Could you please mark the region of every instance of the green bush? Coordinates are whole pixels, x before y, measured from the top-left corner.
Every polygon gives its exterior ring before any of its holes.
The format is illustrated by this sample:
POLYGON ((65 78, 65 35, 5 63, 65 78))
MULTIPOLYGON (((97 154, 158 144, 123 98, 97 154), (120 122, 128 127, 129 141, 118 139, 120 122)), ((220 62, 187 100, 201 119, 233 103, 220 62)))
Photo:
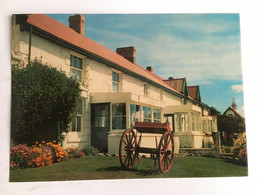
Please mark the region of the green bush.
POLYGON ((88 155, 93 155, 94 156, 98 154, 96 153, 99 153, 98 149, 92 146, 86 146, 80 150, 86 154, 84 155, 90 156, 88 155))
POLYGON ((79 83, 74 78, 70 78, 63 72, 47 65, 42 64, 39 60, 35 60, 25 67, 21 66, 19 61, 12 65, 12 86, 11 109, 11 137, 16 143, 23 144, 32 144, 38 140, 43 140, 48 141, 57 140, 61 142, 64 138, 62 132, 68 132, 68 125, 75 115, 77 108, 77 104, 81 97, 80 96, 81 91, 79 83))

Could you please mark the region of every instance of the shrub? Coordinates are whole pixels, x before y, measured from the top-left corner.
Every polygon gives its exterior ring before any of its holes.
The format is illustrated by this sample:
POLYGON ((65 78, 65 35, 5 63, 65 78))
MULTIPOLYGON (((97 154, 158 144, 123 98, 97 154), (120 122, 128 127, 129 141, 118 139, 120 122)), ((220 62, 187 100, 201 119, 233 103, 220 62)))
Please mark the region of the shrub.
POLYGON ((20 168, 37 167, 41 167, 52 164, 53 163, 59 162, 62 160, 67 159, 67 153, 58 145, 51 142, 46 143, 46 145, 44 141, 41 143, 36 142, 36 144, 31 147, 28 146, 24 144, 20 144, 16 146, 11 148, 10 155, 10 167, 13 168, 19 167, 20 168))
POLYGON ((16 146, 11 148, 10 155, 10 167, 13 168, 19 167, 22 168, 30 167, 31 164, 33 159, 34 159, 34 152, 32 148, 27 146, 28 145, 22 144, 20 144, 16 146))
POLYGON ((85 155, 90 156, 88 155, 93 155, 93 156, 97 155, 98 151, 99 153, 98 149, 92 146, 85 146, 84 149, 83 147, 81 151, 85 153, 85 155))
POLYGON ((83 152, 81 151, 83 150, 77 151, 79 150, 75 147, 69 147, 71 148, 67 148, 66 150, 68 154, 68 156, 71 160, 71 158, 76 158, 85 157, 85 153, 83 152))
POLYGON ((234 139, 234 143, 233 147, 235 158, 239 164, 243 165, 247 165, 247 151, 246 138, 246 134, 244 133, 242 134, 240 134, 238 138, 235 141, 234 139))
POLYGON ((28 144, 32 144, 37 140, 44 140, 50 141, 54 139, 60 141, 64 140, 63 132, 68 132, 68 125, 76 113, 78 102, 81 98, 80 95, 81 91, 79 82, 73 78, 69 78, 65 73, 51 66, 45 65, 36 59, 35 60, 23 68, 19 64, 12 66, 12 86, 11 109, 11 138, 17 143, 28 144))

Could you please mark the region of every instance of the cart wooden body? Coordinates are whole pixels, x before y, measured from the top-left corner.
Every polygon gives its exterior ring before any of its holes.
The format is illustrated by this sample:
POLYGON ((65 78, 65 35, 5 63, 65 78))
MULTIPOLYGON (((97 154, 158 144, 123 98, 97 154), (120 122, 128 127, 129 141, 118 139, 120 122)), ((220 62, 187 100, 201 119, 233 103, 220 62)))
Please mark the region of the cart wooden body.
POLYGON ((135 163, 136 159, 140 162, 140 154, 150 154, 152 158, 154 158, 155 166, 157 161, 160 171, 164 173, 169 171, 172 165, 174 157, 174 147, 173 136, 170 128, 168 124, 166 123, 139 122, 138 122, 136 122, 134 128, 135 129, 127 129, 122 135, 119 145, 119 157, 122 168, 131 169, 135 163), (161 136, 160 141, 158 146, 156 135, 155 138, 155 148, 141 147, 142 134, 158 134, 161 136))

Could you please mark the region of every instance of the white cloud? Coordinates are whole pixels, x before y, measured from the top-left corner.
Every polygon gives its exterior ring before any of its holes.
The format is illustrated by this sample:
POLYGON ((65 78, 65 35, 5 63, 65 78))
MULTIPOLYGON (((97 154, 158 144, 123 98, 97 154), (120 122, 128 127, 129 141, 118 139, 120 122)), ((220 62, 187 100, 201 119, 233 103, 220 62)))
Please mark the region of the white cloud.
MULTIPOLYGON (((137 63, 142 66, 153 66, 155 73, 166 79, 170 76, 177 78, 180 77, 186 77, 190 84, 198 83, 202 84, 209 83, 212 79, 231 80, 240 80, 242 75, 241 65, 240 46, 239 40, 236 35, 232 36, 231 35, 226 37, 220 36, 204 37, 199 40, 193 40, 181 38, 169 33, 159 33, 153 35, 153 37, 139 37, 131 35, 127 33, 116 32, 100 30, 101 29, 92 29, 97 34, 106 34, 106 36, 101 38, 100 43, 114 50, 118 47, 129 46, 135 46, 136 48, 137 63)), ((221 31, 219 26, 218 30, 213 31, 221 31)))
POLYGON ((241 85, 235 85, 231 86, 232 90, 236 93, 239 93, 243 91, 243 86, 241 85))

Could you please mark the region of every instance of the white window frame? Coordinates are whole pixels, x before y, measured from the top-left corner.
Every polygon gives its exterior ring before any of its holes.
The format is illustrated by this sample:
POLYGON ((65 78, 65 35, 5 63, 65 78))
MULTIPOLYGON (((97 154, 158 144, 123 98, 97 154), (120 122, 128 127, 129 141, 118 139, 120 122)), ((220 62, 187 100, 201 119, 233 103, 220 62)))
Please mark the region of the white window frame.
POLYGON ((146 106, 143 105, 142 108, 142 113, 143 121, 146 122, 152 122, 152 115, 153 115, 152 111, 152 107, 146 106), (149 109, 150 109, 150 117, 145 116, 144 106, 145 107, 149 109))
POLYGON ((159 123, 161 123, 162 119, 161 114, 162 113, 161 109, 155 108, 153 108, 153 121, 159 123), (158 114, 159 118, 157 118, 159 119, 155 118, 155 111, 159 111, 159 116, 158 114))
POLYGON ((131 102, 130 107, 130 128, 133 128, 134 127, 134 123, 138 121, 140 122, 141 120, 142 114, 141 109, 142 111, 142 106, 137 104, 132 104, 131 102), (134 106, 133 115, 131 115, 131 105, 134 106), (139 115, 136 111, 136 107, 139 106, 139 115))
POLYGON ((117 130, 118 128, 113 128, 113 119, 120 118, 125 119, 125 123, 124 124, 122 123, 123 128, 119 128, 120 129, 126 129, 127 123, 126 125, 127 121, 127 104, 123 102, 124 103, 112 103, 111 106, 111 117, 112 115, 111 120, 111 124, 112 130, 117 130), (113 115, 113 105, 117 105, 115 104, 124 104, 125 108, 125 114, 123 115, 119 114, 121 115, 113 115))
POLYGON ((115 93, 119 93, 120 89, 120 73, 116 71, 112 70, 112 91, 115 93), (114 80, 114 75, 117 75, 118 80, 114 80), (117 87, 115 90, 114 86, 118 86, 117 87))
POLYGON ((83 110, 83 99, 80 99, 79 103, 77 104, 81 106, 79 107, 78 108, 77 113, 75 117, 72 119, 70 128, 70 132, 82 132, 82 126, 83 110), (80 118, 80 127, 78 130, 78 118, 80 118), (75 121, 75 130, 73 130, 73 121, 75 121), (79 110, 80 108, 80 112, 79 110))
POLYGON ((81 84, 83 81, 83 73, 82 75, 83 71, 83 58, 80 57, 76 55, 72 54, 70 54, 70 76, 74 78, 80 82, 81 84), (73 62, 72 58, 76 58, 80 60, 81 62, 81 68, 75 67, 75 65, 71 62, 73 62), (78 79, 76 75, 73 73, 72 72, 72 71, 76 71, 77 74, 77 72, 80 73, 80 79, 78 79))

